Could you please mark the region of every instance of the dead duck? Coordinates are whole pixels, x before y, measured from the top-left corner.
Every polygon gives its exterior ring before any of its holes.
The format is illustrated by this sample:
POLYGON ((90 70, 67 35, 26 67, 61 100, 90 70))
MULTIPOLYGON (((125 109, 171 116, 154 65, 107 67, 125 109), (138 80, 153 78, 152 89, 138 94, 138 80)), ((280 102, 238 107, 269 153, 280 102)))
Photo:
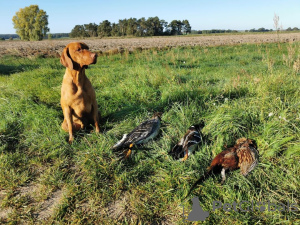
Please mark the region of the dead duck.
POLYGON ((114 151, 123 150, 124 150, 122 154, 124 155, 124 158, 128 158, 131 155, 133 146, 136 145, 144 144, 153 139, 159 134, 159 132, 161 124, 161 117, 162 113, 158 112, 154 113, 153 117, 150 119, 143 122, 135 128, 128 134, 124 134, 121 140, 116 143, 112 148, 114 151))
POLYGON ((200 130, 202 129, 203 125, 204 124, 196 124, 198 125, 194 125, 190 126, 185 134, 180 140, 172 149, 169 153, 174 159, 178 159, 183 157, 182 161, 183 161, 187 160, 189 156, 193 153, 200 142, 202 142, 202 135, 200 130))

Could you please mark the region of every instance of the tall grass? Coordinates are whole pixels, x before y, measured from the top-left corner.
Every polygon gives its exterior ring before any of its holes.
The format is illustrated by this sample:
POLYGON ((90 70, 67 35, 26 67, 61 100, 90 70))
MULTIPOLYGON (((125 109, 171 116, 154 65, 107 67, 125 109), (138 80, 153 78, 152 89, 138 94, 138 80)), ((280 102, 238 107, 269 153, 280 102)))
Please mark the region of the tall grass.
MULTIPOLYGON (((226 202, 261 201, 279 203, 293 202, 299 204, 300 147, 299 134, 300 123, 298 54, 300 43, 285 43, 279 49, 277 44, 267 44, 182 48, 159 50, 155 49, 139 52, 100 56, 96 65, 92 65, 86 72, 96 91, 99 108, 102 115, 101 124, 102 134, 80 131, 72 145, 67 144, 67 135, 60 128, 63 117, 60 105, 60 88, 64 70, 58 59, 24 58, 5 56, 0 57, 0 144, 0 211, 9 210, 5 218, 0 219, 4 223, 87 224, 182 224, 182 209, 180 205, 193 182, 204 173, 212 158, 222 150, 224 145, 232 145, 238 137, 246 136, 257 141, 260 154, 260 164, 246 179, 237 172, 229 173, 225 185, 220 185, 220 176, 213 176, 202 183, 192 194, 198 196, 202 207, 211 212, 204 224, 256 224, 299 223, 300 212, 226 212, 219 210, 212 212, 212 201, 226 202), (120 162, 110 148, 124 133, 129 131, 142 121, 151 116, 154 111, 163 111, 162 128, 159 138, 134 151, 132 158, 120 162), (203 130, 204 140, 194 155, 185 162, 175 161, 166 154, 191 125, 201 121, 206 122, 203 130), (63 193, 55 208, 48 211, 49 217, 42 221, 40 215, 45 201, 52 198, 60 189, 63 193), (26 186, 33 187, 31 192, 22 193, 26 186)), ((184 203, 191 207, 191 200, 184 203)))

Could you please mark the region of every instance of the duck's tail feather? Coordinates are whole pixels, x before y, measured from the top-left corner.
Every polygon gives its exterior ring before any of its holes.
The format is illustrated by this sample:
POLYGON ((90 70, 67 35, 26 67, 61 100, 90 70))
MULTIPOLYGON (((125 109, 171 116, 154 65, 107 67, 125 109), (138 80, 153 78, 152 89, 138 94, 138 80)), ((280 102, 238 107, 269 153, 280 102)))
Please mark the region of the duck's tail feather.
POLYGON ((112 148, 113 150, 117 150, 121 148, 122 148, 122 146, 124 142, 127 137, 127 134, 124 134, 121 140, 118 141, 112 148))

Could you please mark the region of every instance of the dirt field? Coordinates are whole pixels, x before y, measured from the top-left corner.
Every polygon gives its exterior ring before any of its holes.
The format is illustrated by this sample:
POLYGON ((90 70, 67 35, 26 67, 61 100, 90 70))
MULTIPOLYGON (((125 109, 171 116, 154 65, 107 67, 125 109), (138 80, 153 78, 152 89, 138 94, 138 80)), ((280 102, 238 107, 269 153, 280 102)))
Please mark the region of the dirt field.
POLYGON ((4 41, 0 42, 0 55, 8 54, 24 56, 31 56, 40 55, 46 57, 52 56, 59 57, 63 49, 69 42, 76 41, 83 41, 89 46, 91 50, 99 52, 106 52, 117 53, 125 50, 132 51, 136 49, 162 48, 166 47, 187 46, 203 46, 226 45, 246 43, 267 43, 280 41, 281 42, 292 42, 300 40, 300 33, 282 33, 278 35, 273 33, 268 34, 264 33, 265 34, 250 34, 230 35, 188 36, 164 37, 131 38, 90 39, 78 40, 74 39, 60 40, 49 40, 29 42, 19 41, 4 41))

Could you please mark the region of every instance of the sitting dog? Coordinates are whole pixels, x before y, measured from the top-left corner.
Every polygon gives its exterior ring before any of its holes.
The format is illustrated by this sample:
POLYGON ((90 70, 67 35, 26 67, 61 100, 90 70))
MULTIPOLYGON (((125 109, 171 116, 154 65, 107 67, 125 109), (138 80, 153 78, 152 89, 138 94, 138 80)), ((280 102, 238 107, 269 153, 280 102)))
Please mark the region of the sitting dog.
POLYGON ((62 125, 62 129, 69 132, 69 143, 72 143, 73 139, 73 132, 83 129, 93 122, 96 132, 100 132, 99 125, 99 118, 97 101, 94 89, 91 83, 85 74, 85 69, 91 64, 95 64, 97 60, 97 54, 91 52, 86 44, 78 42, 74 42, 67 45, 64 49, 60 59, 61 64, 66 67, 66 69, 61 88, 61 106, 63 111, 64 119, 62 125))

